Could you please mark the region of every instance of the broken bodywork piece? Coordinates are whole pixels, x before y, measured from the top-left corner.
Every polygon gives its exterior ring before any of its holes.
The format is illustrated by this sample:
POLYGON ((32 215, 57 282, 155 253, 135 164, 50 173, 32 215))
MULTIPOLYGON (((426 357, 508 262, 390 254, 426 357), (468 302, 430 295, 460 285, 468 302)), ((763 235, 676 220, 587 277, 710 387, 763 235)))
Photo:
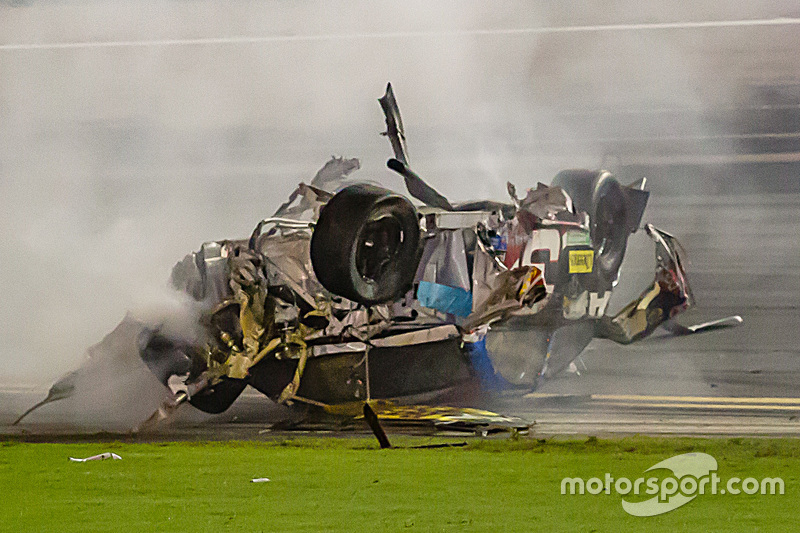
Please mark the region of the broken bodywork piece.
MULTIPOLYGON (((485 436, 498 433, 527 434, 533 424, 521 418, 503 415, 480 409, 461 407, 399 404, 392 401, 382 400, 372 400, 365 402, 354 402, 326 407, 301 420, 289 423, 279 423, 272 427, 269 431, 336 429, 341 431, 348 430, 363 430, 365 421, 383 449, 392 447, 386 434, 384 427, 422 434, 441 431, 453 433, 464 433, 485 436)), ((430 446, 422 445, 411 448, 425 448, 430 446)))
MULTIPOLYGON (((404 195, 349 177, 360 165, 357 159, 332 158, 307 185, 302 183, 272 216, 259 221, 249 238, 208 242, 177 264, 171 275, 171 287, 186 295, 197 318, 192 334, 126 319, 136 329, 136 352, 172 395, 145 425, 152 425, 186 402, 210 414, 225 411, 248 385, 280 403, 298 403, 329 410, 334 406, 383 400, 418 403, 475 381, 529 389, 568 366, 597 333, 623 343, 638 340, 693 303, 675 238, 647 224, 645 229, 656 245, 656 279, 652 287, 615 317, 604 316, 626 251, 628 236, 639 228, 648 196, 642 180, 624 187, 607 171, 568 170, 558 173, 551 186, 539 184, 520 197, 514 184, 507 185, 511 203, 488 201, 452 203, 411 170, 400 113, 390 84, 381 102, 394 155, 387 166, 402 176, 410 196, 425 205, 417 206, 404 195)), ((381 407, 375 411, 380 419, 443 419, 444 414, 381 407)), ((55 384, 47 401, 70 395, 70 378, 55 384)), ((447 424, 469 419, 462 414, 447 424)))
POLYGON ((427 426, 442 430, 476 432, 484 434, 508 431, 527 432, 531 424, 521 418, 503 415, 480 409, 443 406, 413 405, 399 405, 385 401, 379 402, 370 402, 370 406, 379 419, 384 425, 397 426, 427 426))
POLYGON ((695 301, 686 280, 686 275, 679 252, 680 247, 673 236, 656 228, 651 224, 646 224, 645 230, 655 243, 656 269, 655 278, 652 285, 642 293, 640 297, 631 302, 613 317, 604 316, 597 324, 598 335, 626 344, 651 334, 657 327, 691 306, 695 301))

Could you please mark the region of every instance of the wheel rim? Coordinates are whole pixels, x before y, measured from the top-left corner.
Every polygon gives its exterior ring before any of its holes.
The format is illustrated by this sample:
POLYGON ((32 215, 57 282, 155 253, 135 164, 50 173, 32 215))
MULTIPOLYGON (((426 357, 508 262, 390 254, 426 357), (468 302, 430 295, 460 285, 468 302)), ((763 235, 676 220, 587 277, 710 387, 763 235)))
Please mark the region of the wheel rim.
POLYGON ((356 267, 360 276, 366 281, 375 282, 382 277, 391 263, 396 260, 402 248, 404 237, 401 222, 395 216, 385 216, 369 221, 364 227, 359 238, 356 254, 356 267))

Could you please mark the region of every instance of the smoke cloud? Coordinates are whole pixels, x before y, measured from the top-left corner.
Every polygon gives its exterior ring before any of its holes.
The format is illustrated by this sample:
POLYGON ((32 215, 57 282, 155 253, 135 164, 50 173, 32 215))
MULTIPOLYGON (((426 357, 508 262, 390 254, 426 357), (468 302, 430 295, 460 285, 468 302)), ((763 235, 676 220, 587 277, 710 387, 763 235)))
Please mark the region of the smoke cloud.
MULTIPOLYGON (((719 127, 706 121, 707 109, 733 105, 758 58, 784 43, 796 26, 646 28, 653 23, 756 19, 796 15, 789 1, 755 8, 742 3, 698 2, 691 13, 629 1, 549 7, 522 2, 328 2, 115 2, 30 0, 0 4, 0 93, 0 336, 0 381, 46 385, 81 362, 85 350, 114 328, 129 309, 144 311, 164 300, 171 265, 206 240, 247 236, 259 219, 275 210, 300 180, 308 181, 331 154, 362 158, 360 176, 399 189, 403 181, 384 167, 390 151, 377 101, 387 81, 393 82, 405 123, 411 166, 449 199, 503 198, 507 179, 522 189, 550 180, 559 168, 610 164, 629 169, 635 157, 674 156, 651 149, 670 145, 668 134, 700 140, 717 136, 719 127), (742 41, 759 53, 713 54, 715 50, 741 49, 742 41), (633 139, 657 137, 629 154, 633 139), (565 28, 557 31, 492 32, 491 30, 565 28), (568 30, 586 24, 599 28, 588 32, 568 30)), ((799 70, 770 56, 770 62, 758 64, 761 74, 772 80, 799 70)), ((674 193, 706 187, 681 180, 653 182, 653 188, 674 193)), ((708 153, 735 152, 728 141, 715 139, 708 153)))

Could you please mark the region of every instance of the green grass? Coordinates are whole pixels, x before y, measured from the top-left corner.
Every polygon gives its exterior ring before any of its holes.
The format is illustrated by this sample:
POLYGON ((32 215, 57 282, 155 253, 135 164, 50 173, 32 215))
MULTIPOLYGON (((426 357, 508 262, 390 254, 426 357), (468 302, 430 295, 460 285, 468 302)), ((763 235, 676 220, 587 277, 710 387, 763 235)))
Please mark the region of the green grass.
MULTIPOLYGON (((0 441, 0 531, 136 531, 204 532, 209 531, 474 531, 797 531, 800 469, 800 441, 743 439, 663 439, 639 437, 609 440, 560 441, 516 440, 472 440, 466 448, 379 450, 372 439, 295 439, 266 442, 164 443, 83 443, 41 444, 0 441), (625 514, 617 494, 561 496, 560 484, 562 477, 602 477, 607 471, 616 477, 638 478, 657 461, 688 451, 703 451, 717 458, 719 477, 783 477, 787 489, 784 496, 698 496, 693 502, 664 515, 642 519, 625 514), (68 462, 68 456, 83 457, 111 450, 124 457, 122 461, 68 462), (254 477, 269 477, 269 483, 250 483, 254 477)), ((422 444, 429 440, 393 437, 396 445, 422 444)))

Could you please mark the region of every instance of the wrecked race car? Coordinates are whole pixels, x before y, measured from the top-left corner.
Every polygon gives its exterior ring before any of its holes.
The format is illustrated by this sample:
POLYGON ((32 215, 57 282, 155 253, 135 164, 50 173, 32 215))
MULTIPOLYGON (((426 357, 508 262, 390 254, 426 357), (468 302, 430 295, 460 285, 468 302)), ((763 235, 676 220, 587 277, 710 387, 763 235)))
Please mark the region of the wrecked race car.
MULTIPOLYGON (((694 303, 681 259, 681 250, 675 238, 647 223, 643 228, 655 244, 655 279, 652 285, 614 317, 605 314, 625 254, 628 237, 639 228, 648 198, 644 179, 624 187, 607 171, 564 170, 548 186, 540 184, 520 197, 509 182, 509 203, 486 201, 452 204, 410 169, 399 111, 390 84, 381 100, 394 157, 386 165, 404 177, 409 194, 424 205, 417 206, 406 196, 349 177, 360 165, 356 159, 333 158, 306 184, 302 183, 272 216, 258 222, 250 238, 208 242, 175 265, 169 283, 189 297, 197 318, 196 332, 183 334, 127 316, 120 329, 136 343, 136 351, 157 378, 174 393, 165 412, 186 401, 203 411, 216 414, 227 409, 249 384, 278 403, 299 403, 323 407, 386 399, 409 403, 425 402, 454 388, 474 382, 528 390, 567 367, 596 335, 627 344, 645 336, 694 303)), ((68 395, 68 382, 60 381, 46 401, 68 395)), ((697 330, 725 323, 700 325, 697 330)))

